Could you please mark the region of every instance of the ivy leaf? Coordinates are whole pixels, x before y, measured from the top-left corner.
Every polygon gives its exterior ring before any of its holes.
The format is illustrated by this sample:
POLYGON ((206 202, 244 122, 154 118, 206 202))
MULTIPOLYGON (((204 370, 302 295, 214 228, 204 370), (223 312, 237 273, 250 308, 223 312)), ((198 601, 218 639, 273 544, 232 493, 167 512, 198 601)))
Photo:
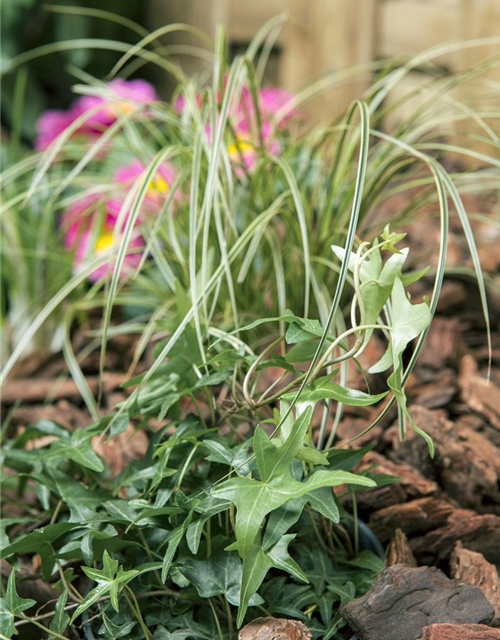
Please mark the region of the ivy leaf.
MULTIPOLYGON (((362 295, 365 311, 365 324, 371 325, 376 323, 384 307, 390 296, 396 278, 400 277, 405 262, 408 255, 409 249, 405 248, 393 255, 383 264, 378 244, 374 244, 375 248, 370 255, 364 260, 360 269, 360 279, 362 286, 362 295)), ((345 249, 333 245, 332 250, 339 259, 343 261, 345 254, 345 249)), ((353 252, 349 259, 349 270, 354 271, 357 257, 353 252)), ((366 330, 363 345, 367 344, 374 330, 366 330)))
MULTIPOLYGON (((58 634, 63 634, 70 622, 70 617, 66 614, 64 609, 68 598, 68 594, 67 590, 64 590, 58 600, 55 606, 55 614, 50 624, 50 629, 58 634)), ((56 640, 56 635, 49 635, 49 640, 56 640)))
POLYGON ((408 299, 402 282, 400 278, 396 278, 391 296, 392 308, 392 328, 389 348, 380 361, 370 369, 370 373, 384 371, 392 365, 399 366, 399 359, 409 343, 427 328, 431 321, 432 317, 430 309, 427 303, 422 303, 413 305, 408 299))
POLYGON ((183 524, 177 527, 170 532, 167 537, 168 541, 167 550, 163 559, 161 576, 162 582, 166 581, 170 567, 172 563, 174 556, 186 530, 191 522, 192 514, 190 514, 183 524))
POLYGON ((257 592, 270 568, 274 567, 288 572, 298 579, 308 583, 307 577, 302 571, 299 566, 290 556, 288 552, 288 545, 295 536, 293 535, 288 535, 281 538, 270 550, 266 551, 261 547, 257 545, 253 545, 243 562, 243 569, 241 585, 241 600, 238 612, 237 621, 237 626, 240 627, 243 622, 246 612, 252 597, 257 592))
POLYGON ((312 417, 313 406, 308 406, 304 412, 299 416, 292 427, 291 432, 282 445, 275 447, 272 442, 263 429, 259 427, 256 431, 253 442, 254 451, 261 479, 264 483, 272 478, 282 477, 286 474, 289 474, 289 466, 302 445, 306 433, 312 417))
POLYGON ((340 510, 330 487, 324 487, 311 492, 307 496, 308 501, 313 508, 327 518, 336 523, 340 522, 340 510))
POLYGON ((366 486, 375 486, 374 482, 370 479, 346 472, 321 470, 314 473, 303 483, 294 479, 290 472, 290 464, 301 445, 311 417, 312 410, 310 406, 297 420, 291 433, 283 445, 276 447, 261 427, 257 427, 254 437, 254 450, 261 481, 248 477, 239 477, 228 480, 213 489, 212 496, 233 502, 237 509, 235 530, 238 548, 242 558, 246 557, 253 547, 265 516, 289 501, 301 497, 314 490, 327 486, 334 486, 346 483, 359 484, 366 486))
POLYGON ((1 550, 0 558, 6 558, 14 554, 37 553, 41 556, 43 573, 46 580, 49 580, 55 561, 53 547, 53 543, 62 536, 70 531, 82 526, 75 523, 62 522, 60 523, 51 524, 20 537, 11 544, 1 550))
POLYGON ((36 605, 36 601, 31 599, 21 598, 17 592, 15 582, 15 572, 13 569, 9 576, 6 592, 4 597, 0 598, 0 627, 4 635, 8 638, 10 638, 19 632, 14 625, 14 620, 16 615, 36 605))
MULTIPOLYGON (((242 563, 237 553, 224 551, 226 538, 222 538, 220 542, 215 538, 214 542, 214 548, 208 560, 203 561, 189 558, 185 560, 186 567, 181 567, 180 571, 196 588, 200 597, 206 598, 223 595, 229 603, 235 606, 240 606, 240 596, 242 573, 243 568, 242 563)), ((253 596, 250 601, 250 605, 258 605, 264 601, 259 597, 253 596)))
POLYGON ((130 633, 137 624, 135 621, 130 621, 120 625, 113 623, 106 614, 103 608, 101 613, 103 624, 100 630, 101 635, 104 632, 106 640, 114 640, 125 637, 132 637, 130 633))
MULTIPOLYGON (((369 372, 383 371, 392 365, 394 370, 387 382, 394 395, 403 414, 415 431, 425 439, 429 447, 431 458, 434 454, 434 445, 430 437, 414 423, 408 410, 406 398, 402 382, 402 355, 408 344, 429 326, 432 316, 429 306, 426 302, 414 305, 409 301, 400 278, 395 278, 391 299, 392 303, 392 327, 390 343, 387 351, 379 362, 371 368, 369 372)), ((400 436, 404 439, 404 423, 400 428, 400 436)))
POLYGON ((323 337, 324 329, 319 321, 315 319, 301 319, 298 321, 294 321, 287 330, 285 337, 287 344, 296 344, 303 341, 308 340, 314 337, 323 337))
MULTIPOLYGON (((396 399, 401 410, 415 432, 424 438, 428 446, 431 458, 435 456, 435 446, 431 437, 423 430, 415 424, 407 407, 407 402, 406 397, 402 383, 401 374, 401 367, 399 366, 387 380, 388 385, 393 392, 396 399)), ((404 430, 401 426, 400 433, 400 437, 404 439, 404 430)))
POLYGON ((97 582, 97 586, 91 590, 76 610, 71 619, 71 624, 83 612, 95 603, 103 596, 109 594, 111 604, 116 611, 119 612, 119 596, 125 584, 134 578, 139 572, 135 570, 124 571, 117 560, 113 560, 105 549, 103 556, 103 569, 99 570, 89 567, 82 567, 82 569, 89 578, 97 582))
POLYGON ((196 506, 195 511, 202 514, 200 518, 189 524, 186 533, 186 540, 188 547, 193 554, 197 554, 200 543, 202 533, 205 525, 211 517, 230 508, 230 503, 226 501, 216 500, 210 496, 196 506))
POLYGON ((407 296, 400 278, 396 278, 393 289, 392 296, 392 327, 391 340, 394 363, 401 354, 402 354, 409 342, 415 338, 425 329, 429 326, 432 316, 429 306, 426 302, 418 304, 412 305, 407 296))
MULTIPOLYGON (((330 376, 326 376, 316 380, 315 382, 303 390, 300 397, 301 401, 308 402, 316 402, 320 400, 330 399, 351 406, 368 406, 377 403, 387 395, 387 392, 379 394, 368 394, 356 389, 346 388, 330 381, 330 376)), ((293 392, 282 395, 282 399, 286 401, 291 401, 295 397, 296 393, 293 392)))
POLYGON ((390 225, 388 224, 384 229, 380 237, 384 242, 383 248, 393 253, 400 253, 400 251, 395 245, 399 242, 406 237, 407 233, 396 233, 390 231, 390 225))
POLYGON ((104 465, 102 460, 95 452, 91 444, 92 434, 82 429, 77 429, 71 434, 70 438, 58 440, 51 445, 51 449, 48 455, 66 457, 81 465, 82 466, 101 473, 104 469, 104 465))
POLYGON ((264 550, 270 549, 299 519, 307 500, 305 496, 300 498, 289 501, 281 507, 273 511, 270 515, 268 519, 263 540, 263 546, 264 550))
POLYGON ((129 425, 129 415, 128 411, 124 411, 119 414, 111 417, 110 438, 120 434, 126 431, 129 425))

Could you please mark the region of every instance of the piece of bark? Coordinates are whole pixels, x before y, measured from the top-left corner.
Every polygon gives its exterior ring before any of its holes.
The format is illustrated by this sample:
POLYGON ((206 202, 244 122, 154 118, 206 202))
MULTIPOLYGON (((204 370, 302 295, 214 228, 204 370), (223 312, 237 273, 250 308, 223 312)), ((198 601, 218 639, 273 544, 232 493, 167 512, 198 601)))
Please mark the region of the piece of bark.
POLYGON ((424 477, 418 470, 404 463, 395 463, 379 453, 370 450, 355 468, 355 472, 360 472, 374 466, 374 473, 399 477, 400 481, 394 484, 390 484, 367 491, 358 493, 357 498, 359 509, 368 509, 372 512, 396 504, 417 498, 437 495, 441 492, 438 484, 434 481, 424 477))
POLYGON ((397 564, 401 564, 412 567, 417 567, 417 562, 409 544, 406 536, 401 529, 396 529, 396 530, 386 550, 385 560, 386 566, 392 566, 397 564))
POLYGON ((397 461, 403 461, 420 470, 426 477, 438 480, 444 491, 463 506, 476 508, 489 503, 500 504, 500 449, 494 446, 489 439, 462 423, 456 424, 448 420, 443 411, 431 411, 421 406, 412 406, 409 411, 415 423, 423 428, 434 441, 436 451, 434 458, 430 458, 427 443, 410 428, 404 441, 399 440, 397 426, 391 427, 386 434, 386 438, 392 442, 393 450, 389 455, 397 461))
POLYGON ((280 618, 266 617, 262 617, 254 620, 243 627, 240 631, 238 637, 239 640, 311 640, 312 634, 303 622, 296 620, 280 618))
POLYGON ((448 518, 446 524, 410 541, 413 552, 419 562, 426 563, 443 560, 450 557, 456 543, 459 539, 467 548, 482 553, 487 560, 496 564, 500 562, 500 517, 493 514, 479 515, 470 510, 456 509, 448 518))
POLYGON ((64 399, 52 405, 22 405, 17 408, 12 417, 11 424, 18 426, 25 426, 36 425, 41 419, 52 420, 57 422, 72 430, 78 428, 84 428, 91 422, 91 418, 88 413, 77 406, 64 399))
POLYGON ((500 578, 495 565, 488 562, 482 554, 468 549, 464 548, 461 542, 457 542, 450 559, 450 573, 451 577, 475 586, 479 587, 495 610, 495 614, 490 624, 493 626, 500 626, 500 578))
MULTIPOLYGON (((19 400, 28 403, 40 403, 49 398, 53 401, 64 398, 74 400, 81 400, 81 394, 75 382, 71 379, 47 378, 38 377, 24 379, 16 378, 10 379, 3 385, 1 399, 3 404, 10 405, 19 400)), ((103 388, 105 392, 113 391, 128 379, 124 374, 109 372, 104 374, 103 381, 103 388)), ((88 376, 86 380, 91 392, 96 396, 99 386, 99 376, 88 376)))
POLYGON ((351 446, 358 447, 362 447, 375 442, 379 441, 383 431, 379 424, 363 435, 359 436, 371 425, 371 420, 362 419, 358 418, 346 417, 339 423, 336 434, 338 442, 338 446, 346 445, 347 442, 355 438, 356 439, 351 446))
POLYGON ((444 282, 441 291, 437 305, 437 312, 442 313, 452 308, 457 308, 464 304, 467 300, 468 295, 465 286, 460 282, 451 280, 447 282, 444 282))
POLYGON ((446 525, 451 515, 456 509, 449 501, 435 498, 421 498, 407 503, 394 505, 377 511, 370 516, 369 526, 382 543, 387 542, 392 536, 396 529, 400 528, 407 536, 425 533, 442 526, 446 525))
POLYGON ((460 352, 461 343, 460 336, 461 332, 460 321, 458 317, 447 318, 436 316, 432 322, 422 350, 419 356, 418 363, 419 367, 425 366, 440 371, 445 367, 455 365, 460 352))
POLYGON ((500 640, 500 631, 485 625, 466 624, 462 625, 443 623, 438 623, 424 628, 423 633, 420 640, 500 640))
POLYGON ((421 637, 424 626, 439 622, 470 623, 488 622, 493 614, 493 609, 481 591, 476 587, 465 585, 450 579, 436 567, 425 567, 413 568, 398 564, 383 570, 374 584, 366 594, 342 607, 341 612, 353 630, 363 640, 417 640, 421 637))
POLYGON ((411 374, 406 387, 407 392, 412 404, 416 404, 431 409, 438 409, 447 406, 450 402, 457 394, 459 389, 456 372, 455 370, 443 368, 438 371, 429 368, 419 367, 415 372, 411 374))
POLYGON ((492 380, 488 381, 479 374, 478 367, 473 357, 468 355, 461 360, 459 383, 463 400, 466 402, 471 409, 487 419, 495 428, 500 429, 500 387, 495 384, 492 380))
POLYGON ((140 430, 136 431, 133 425, 130 423, 125 431, 113 437, 109 440, 105 441, 99 436, 95 436, 92 441, 93 446, 97 454, 106 461, 110 468, 111 477, 116 476, 122 469, 133 461, 142 458, 146 453, 149 442, 148 438, 144 431, 140 430))

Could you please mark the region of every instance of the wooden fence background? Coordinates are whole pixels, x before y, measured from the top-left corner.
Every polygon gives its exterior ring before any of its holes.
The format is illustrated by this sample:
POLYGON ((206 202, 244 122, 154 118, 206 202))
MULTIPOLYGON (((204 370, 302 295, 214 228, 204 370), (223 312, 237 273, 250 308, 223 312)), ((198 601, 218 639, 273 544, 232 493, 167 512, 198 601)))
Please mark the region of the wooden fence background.
MULTIPOLYGON (((452 41, 500 35, 500 0, 150 0, 150 26, 154 28, 172 22, 186 22, 201 28, 210 35, 214 35, 216 23, 227 24, 228 39, 234 50, 243 49, 266 21, 284 12, 288 13, 288 18, 276 41, 270 67, 270 81, 293 90, 327 72, 339 70, 386 57, 418 53, 427 48, 452 41)), ((326 92, 313 101, 309 107, 309 115, 316 120, 328 119, 342 110, 369 85, 373 74, 366 73, 330 92, 326 92)), ((461 49, 438 60, 439 65, 452 70, 469 67, 483 58, 500 53, 500 44, 487 47, 461 49)), ((422 81, 422 76, 416 70, 405 81, 400 90, 405 91, 422 81)), ((194 71, 199 63, 184 61, 187 71, 194 71)), ((500 82, 498 69, 489 73, 500 82)))

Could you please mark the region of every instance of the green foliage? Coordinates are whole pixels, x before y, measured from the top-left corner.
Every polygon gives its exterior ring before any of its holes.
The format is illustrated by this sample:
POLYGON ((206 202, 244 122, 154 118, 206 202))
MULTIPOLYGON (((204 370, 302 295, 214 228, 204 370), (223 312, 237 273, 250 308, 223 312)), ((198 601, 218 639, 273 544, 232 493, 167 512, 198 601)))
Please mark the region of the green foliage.
MULTIPOLYGON (((273 330, 259 356, 240 337, 210 333, 203 325, 199 343, 194 320, 187 324, 178 345, 152 376, 150 371, 127 384, 134 387, 128 399, 86 429, 72 431, 45 419, 4 444, 4 465, 18 472, 17 485, 21 493, 28 483, 37 486, 39 518, 52 514, 49 523, 7 540, 1 556, 13 562, 17 556, 39 553, 45 580, 58 571, 63 590, 48 630, 62 635, 68 626, 91 616, 104 638, 209 637, 216 632, 224 636, 262 611, 304 619, 318 637, 333 638, 343 624, 338 605, 366 591, 382 565, 370 549, 358 549, 347 534, 347 517, 333 487, 349 494, 394 481, 369 470, 361 474, 351 471, 367 450, 318 449, 321 428, 313 417, 316 405, 373 405, 383 400, 388 392, 375 395, 343 386, 336 363, 358 356, 376 327, 387 327, 392 374, 387 382, 404 408, 404 389, 394 376, 401 375, 403 351, 431 322, 428 303, 411 304, 404 289, 401 270, 407 251, 397 249, 393 235, 351 256, 353 307, 358 309, 361 320, 337 336, 318 323, 286 311, 280 316, 266 319, 270 328, 286 322, 289 329, 275 340, 273 330), (130 421, 148 430, 149 418, 163 421, 162 428, 150 432, 148 452, 114 477, 92 447, 93 437, 114 439, 130 421), (366 324, 362 282, 375 291, 379 312, 391 300, 390 325, 366 324), (268 363, 281 368, 285 376, 272 395, 258 382, 268 363), (217 400, 224 388, 231 392, 231 406, 217 400), (40 447, 28 446, 42 435, 52 439, 40 447), (310 355, 307 373, 300 368, 307 346, 310 355), (382 253, 386 243, 394 254, 383 264, 382 253), (243 420, 251 426, 246 437, 239 430, 243 420), (77 567, 77 576, 64 570, 68 562, 77 567), (323 340, 325 345, 315 362, 314 355, 323 340), (77 603, 68 604, 70 593, 77 603)), ((32 601, 13 600, 13 577, 2 609, 11 634, 17 619, 32 601)), ((238 334, 249 336, 265 323, 253 322, 238 334)), ((185 297, 179 290, 179 306, 185 297)))

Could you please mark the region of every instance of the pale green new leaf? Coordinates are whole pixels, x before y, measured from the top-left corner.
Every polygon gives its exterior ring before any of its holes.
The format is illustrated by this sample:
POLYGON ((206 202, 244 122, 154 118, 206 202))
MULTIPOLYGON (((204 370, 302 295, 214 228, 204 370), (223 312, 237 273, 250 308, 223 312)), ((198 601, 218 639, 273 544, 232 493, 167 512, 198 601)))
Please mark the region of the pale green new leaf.
MULTIPOLYGON (((347 405, 356 406, 368 406, 377 403, 387 395, 387 392, 372 395, 355 389, 346 388, 330 381, 330 375, 316 380, 311 386, 304 389, 301 395, 301 401, 305 401, 316 402, 322 400, 330 399, 347 405)), ((295 394, 292 392, 282 396, 282 399, 286 401, 292 400, 295 394)))

